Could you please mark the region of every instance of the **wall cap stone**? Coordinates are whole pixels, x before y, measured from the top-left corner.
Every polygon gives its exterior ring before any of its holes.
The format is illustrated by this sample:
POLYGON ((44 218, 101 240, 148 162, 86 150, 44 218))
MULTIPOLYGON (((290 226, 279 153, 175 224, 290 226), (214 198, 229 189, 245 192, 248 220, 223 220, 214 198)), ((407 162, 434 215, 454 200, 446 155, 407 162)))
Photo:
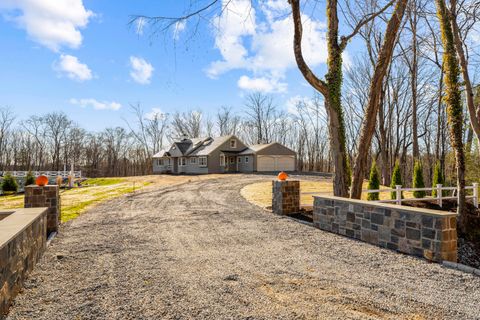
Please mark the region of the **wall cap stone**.
POLYGON ((315 195, 314 198, 322 199, 327 200, 332 200, 345 202, 353 204, 358 204, 375 207, 386 208, 390 209, 397 210, 407 211, 419 214, 429 215, 439 217, 455 217, 459 214, 452 212, 444 211, 422 208, 418 208, 406 206, 401 206, 393 204, 381 203, 363 200, 353 199, 334 196, 324 195, 319 196, 315 195))
POLYGON ((9 214, 7 217, 0 221, 0 250, 14 238, 21 233, 37 219, 42 215, 47 213, 48 208, 24 208, 20 209, 0 211, 0 213, 4 213, 9 214))

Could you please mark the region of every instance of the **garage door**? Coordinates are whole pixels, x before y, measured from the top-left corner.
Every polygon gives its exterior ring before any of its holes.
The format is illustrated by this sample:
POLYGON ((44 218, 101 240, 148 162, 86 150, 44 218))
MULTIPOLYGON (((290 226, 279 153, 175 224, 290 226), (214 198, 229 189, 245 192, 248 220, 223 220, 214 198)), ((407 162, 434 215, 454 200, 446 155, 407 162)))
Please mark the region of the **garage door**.
POLYGON ((271 171, 295 171, 295 158, 292 156, 262 156, 258 155, 257 171, 264 171, 262 172, 271 171))
POLYGON ((267 156, 258 156, 257 171, 265 172, 266 171, 275 171, 275 158, 267 156))
POLYGON ((277 158, 276 171, 294 171, 295 169, 295 158, 290 156, 281 156, 277 158))

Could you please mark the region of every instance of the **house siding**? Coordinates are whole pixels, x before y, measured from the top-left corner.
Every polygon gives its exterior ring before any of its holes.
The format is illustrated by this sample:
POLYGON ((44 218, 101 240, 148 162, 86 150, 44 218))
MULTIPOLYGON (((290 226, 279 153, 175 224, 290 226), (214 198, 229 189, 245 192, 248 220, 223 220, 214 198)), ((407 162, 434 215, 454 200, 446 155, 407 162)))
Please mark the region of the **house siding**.
POLYGON ((254 170, 254 156, 252 155, 248 155, 244 156, 240 156, 241 160, 240 164, 239 162, 238 165, 238 171, 241 172, 253 172, 254 170), (248 158, 248 163, 245 162, 245 159, 248 158))
POLYGON ((209 151, 200 149, 198 152, 194 150, 191 156, 186 156, 186 164, 180 167, 180 160, 183 156, 182 151, 186 152, 185 143, 179 146, 176 142, 168 151, 158 153, 159 157, 153 159, 153 173, 160 173, 200 174, 239 172, 249 173, 257 171, 257 155, 276 156, 294 156, 296 162, 296 153, 288 148, 278 143, 274 143, 256 152, 252 150, 253 153, 239 155, 240 152, 247 149, 246 145, 234 135, 227 137, 221 137, 223 140, 216 141, 219 145, 211 146, 209 151), (199 157, 207 156, 207 166, 203 167, 199 165, 199 157), (166 157, 170 157, 170 165, 159 165, 159 159, 169 159, 166 157), (220 166, 220 156, 223 152, 226 161, 225 166, 220 166), (235 147, 231 147, 231 139, 236 141, 235 147), (191 163, 190 158, 197 158, 196 163, 191 163), (230 157, 234 157, 235 161, 230 164, 230 157), (244 162, 248 157, 248 163, 244 162), (237 162, 240 157, 241 161, 237 162))

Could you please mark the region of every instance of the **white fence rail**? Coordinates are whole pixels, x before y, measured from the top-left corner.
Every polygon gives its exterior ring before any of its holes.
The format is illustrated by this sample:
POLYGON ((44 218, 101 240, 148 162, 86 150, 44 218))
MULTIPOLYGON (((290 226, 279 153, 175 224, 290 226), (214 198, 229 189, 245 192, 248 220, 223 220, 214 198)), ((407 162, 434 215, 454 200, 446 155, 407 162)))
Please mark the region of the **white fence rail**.
MULTIPOLYGON (((32 171, 33 175, 36 176, 44 175, 48 177, 52 177, 63 176, 61 177, 66 178, 70 175, 70 171, 32 171)), ((9 171, 10 174, 14 177, 23 178, 21 177, 26 177, 28 173, 28 171, 9 171)), ((74 171, 73 173, 75 178, 82 178, 82 171, 74 171)), ((0 175, 3 176, 8 172, 4 171, 0 173, 0 175)))
MULTIPOLYGON (((453 191, 458 193, 457 187, 445 187, 438 183, 436 187, 428 188, 404 188, 400 185, 396 185, 396 189, 388 189, 366 190, 362 190, 363 192, 370 193, 391 192, 395 192, 395 199, 389 200, 376 200, 373 202, 388 203, 394 203, 400 205, 406 201, 436 200, 439 206, 442 208, 443 200, 450 199, 457 199, 457 195, 447 196, 443 196, 443 191, 453 191), (436 190, 436 197, 412 198, 402 198, 402 191, 432 191, 436 190)), ((478 208, 479 207, 478 192, 478 183, 473 183, 472 186, 466 186, 465 189, 468 190, 473 190, 473 195, 465 197, 473 199, 474 206, 478 208)))

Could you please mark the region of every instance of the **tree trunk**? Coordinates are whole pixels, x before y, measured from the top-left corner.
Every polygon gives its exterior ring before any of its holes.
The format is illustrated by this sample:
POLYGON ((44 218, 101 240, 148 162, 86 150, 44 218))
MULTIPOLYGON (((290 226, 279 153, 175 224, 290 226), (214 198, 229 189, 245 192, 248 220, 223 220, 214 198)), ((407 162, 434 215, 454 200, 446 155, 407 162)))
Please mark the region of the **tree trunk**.
POLYGON ((394 11, 387 25, 384 42, 380 50, 378 58, 370 85, 369 98, 363 121, 354 168, 353 179, 351 193, 351 198, 360 199, 362 190, 363 181, 367 164, 368 154, 375 129, 376 119, 381 99, 381 93, 385 76, 392 58, 397 36, 403 17, 408 0, 398 0, 394 11))
POLYGON ((463 110, 461 100, 461 96, 459 78, 459 64, 457 58, 451 21, 445 2, 445 0, 436 0, 437 13, 440 24, 442 35, 442 41, 444 49, 443 57, 444 65, 444 78, 446 91, 445 100, 447 108, 448 121, 450 129, 450 135, 451 143, 455 153, 457 174, 458 200, 457 212, 459 215, 459 221, 460 231, 465 232, 465 158, 463 144, 463 110))
POLYGON ((297 64, 300 71, 309 84, 324 96, 325 102, 325 107, 328 115, 330 139, 330 152, 332 157, 334 168, 334 196, 348 197, 348 190, 350 178, 350 174, 347 159, 345 131, 342 106, 341 105, 341 91, 343 74, 342 69, 342 49, 339 44, 338 39, 338 27, 337 0, 327 0, 327 8, 328 30, 327 38, 328 56, 328 71, 325 82, 316 77, 304 60, 301 46, 303 30, 299 0, 290 0, 294 25, 294 51, 297 64))
MULTIPOLYGON (((461 38, 460 30, 457 23, 456 16, 456 0, 451 0, 451 15, 449 15, 452 29, 453 33, 453 40, 455 45, 455 49, 458 56, 461 68, 463 78, 465 86, 467 107, 469 114, 471 127, 473 130, 477 139, 480 141, 480 110, 477 110, 474 103, 474 96, 473 87, 469 76, 468 67, 468 62, 464 50, 463 44, 461 38)), ((472 145, 466 145, 470 147, 472 145)))
POLYGON ((417 10, 416 1, 412 1, 411 5, 412 7, 410 20, 410 24, 412 29, 412 52, 411 77, 412 101, 412 140, 413 158, 418 159, 420 155, 418 140, 418 132, 417 109, 417 100, 418 96, 417 92, 418 66, 417 41, 417 10))

